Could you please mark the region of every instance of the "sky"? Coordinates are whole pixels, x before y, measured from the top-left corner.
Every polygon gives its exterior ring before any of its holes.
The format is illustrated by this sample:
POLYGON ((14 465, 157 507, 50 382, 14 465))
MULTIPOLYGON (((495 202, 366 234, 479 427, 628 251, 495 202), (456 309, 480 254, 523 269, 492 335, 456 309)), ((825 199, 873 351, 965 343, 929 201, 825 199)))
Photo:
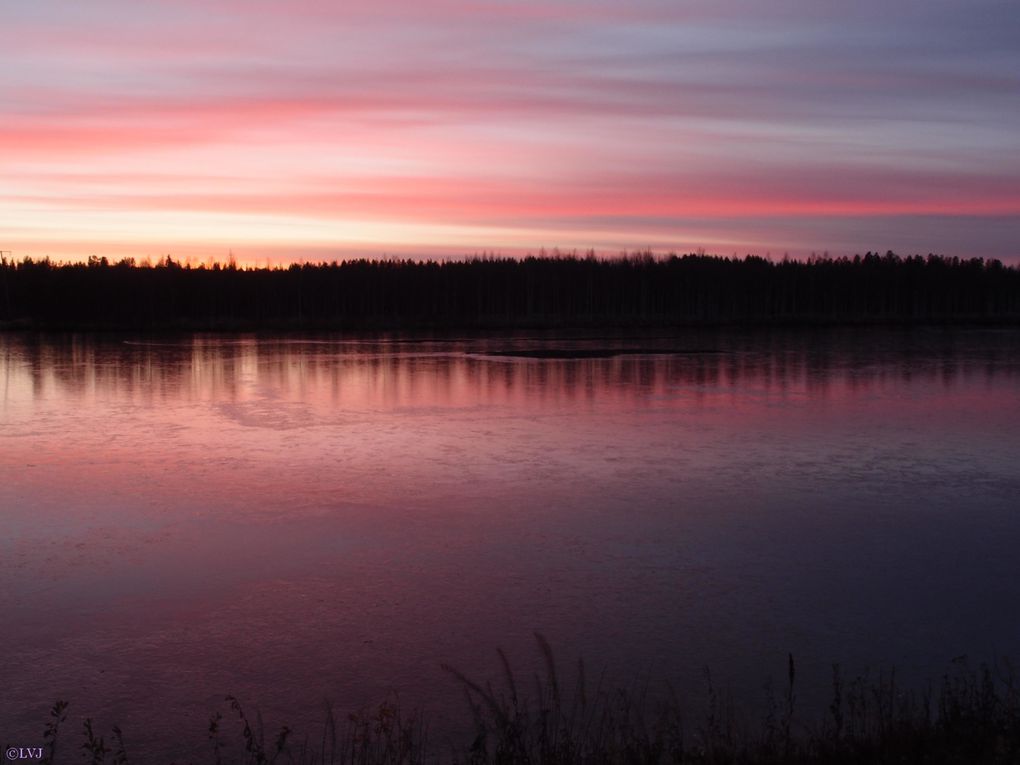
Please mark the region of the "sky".
POLYGON ((324 1, 294 0, 4 1, 0 11, 0 246, 17 258, 163 257, 260 263, 389 256, 458 257, 484 252, 517 255, 552 248, 610 253, 631 250, 783 255, 850 254, 872 250, 1020 259, 1020 4, 1013 0, 842 0, 545 0, 324 1))

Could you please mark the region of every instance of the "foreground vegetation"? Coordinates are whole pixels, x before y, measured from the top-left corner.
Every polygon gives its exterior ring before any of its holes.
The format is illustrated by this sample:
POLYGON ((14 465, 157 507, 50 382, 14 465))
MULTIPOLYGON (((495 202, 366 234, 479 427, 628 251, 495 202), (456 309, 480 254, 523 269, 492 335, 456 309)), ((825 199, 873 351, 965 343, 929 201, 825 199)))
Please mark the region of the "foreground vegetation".
POLYGON ((648 252, 611 259, 555 255, 522 259, 481 258, 465 261, 356 261, 294 265, 284 268, 238 268, 235 264, 183 265, 168 257, 153 265, 93 258, 86 263, 66 264, 29 260, 0 262, 0 325, 11 327, 144 329, 373 328, 451 328, 748 323, 969 322, 1020 322, 1020 270, 995 260, 899 256, 891 254, 776 262, 757 257, 726 258, 698 255, 655 257, 648 252))
MULTIPOLYGON (((535 765, 673 763, 729 765, 836 763, 1020 763, 1020 691, 1008 661, 974 669, 960 658, 938 682, 918 691, 899 688, 894 672, 845 681, 838 666, 833 667, 831 700, 826 710, 798 708, 796 666, 791 656, 781 692, 767 688, 765 710, 756 724, 741 720, 708 682, 708 708, 693 726, 684 718, 679 700, 670 692, 660 703, 650 703, 645 695, 590 685, 581 663, 566 688, 550 647, 536 635, 545 666, 544 677, 529 679, 530 692, 525 692, 501 651, 503 676, 499 684, 479 684, 449 666, 445 668, 464 691, 473 724, 472 732, 460 742, 432 741, 422 712, 406 712, 393 702, 338 720, 330 709, 320 729, 303 735, 284 727, 267 732, 257 712, 253 719, 237 699, 226 697, 226 708, 212 716, 207 730, 208 754, 194 762, 247 765, 290 763, 304 765, 404 765, 444 762, 474 765, 524 763, 535 765)), ((68 728, 68 704, 57 702, 44 734, 43 762, 135 764, 119 728, 103 737, 86 718, 77 737, 68 728)))

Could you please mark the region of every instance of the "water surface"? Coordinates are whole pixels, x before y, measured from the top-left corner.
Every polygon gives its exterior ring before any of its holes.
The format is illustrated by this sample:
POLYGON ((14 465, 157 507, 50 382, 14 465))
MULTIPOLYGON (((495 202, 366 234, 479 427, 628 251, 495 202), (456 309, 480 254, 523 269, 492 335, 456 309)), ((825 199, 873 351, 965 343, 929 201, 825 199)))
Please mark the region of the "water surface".
POLYGON ((909 677, 929 677, 958 655, 1020 654, 1020 333, 1003 330, 708 333, 634 339, 522 336, 427 340, 394 337, 112 336, 0 336, 0 602, 4 659, 0 672, 0 743, 37 746, 53 700, 68 699, 76 727, 84 714, 124 729, 130 752, 153 755, 202 747, 207 720, 229 692, 260 708, 268 723, 311 728, 325 698, 348 710, 391 694, 433 710, 439 728, 460 715, 460 691, 438 666, 445 661, 478 678, 499 673, 494 649, 502 646, 523 673, 535 665, 532 632, 543 632, 567 663, 581 656, 616 679, 666 676, 695 695, 705 666, 738 697, 758 702, 766 678, 783 676, 787 651, 796 654, 805 682, 824 681, 832 660, 856 668, 896 665, 909 677))

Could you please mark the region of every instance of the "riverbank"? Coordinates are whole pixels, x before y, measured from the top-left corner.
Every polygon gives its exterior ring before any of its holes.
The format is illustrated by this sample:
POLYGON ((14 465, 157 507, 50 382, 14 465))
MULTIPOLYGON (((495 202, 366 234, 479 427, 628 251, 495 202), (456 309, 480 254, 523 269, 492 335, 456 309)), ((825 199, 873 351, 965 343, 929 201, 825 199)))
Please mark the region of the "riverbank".
MULTIPOLYGON (((503 674, 499 681, 478 682, 445 665, 444 669, 465 695, 465 737, 446 741, 430 735, 428 713, 403 708, 393 699, 375 707, 341 714, 329 707, 318 730, 293 730, 286 724, 265 723, 259 713, 230 695, 208 720, 206 756, 186 761, 197 763, 380 765, 439 763, 670 763, 750 765, 852 763, 1006 764, 1020 762, 1020 689, 1009 661, 972 667, 963 656, 955 660, 942 677, 921 689, 899 687, 895 670, 847 678, 837 664, 832 668, 831 698, 826 708, 804 708, 798 701, 797 666, 791 655, 782 683, 765 687, 765 703, 757 718, 739 717, 725 693, 714 687, 707 671, 708 703, 699 720, 686 719, 675 690, 663 681, 660 701, 650 702, 649 688, 604 688, 598 678, 587 676, 583 662, 564 674, 545 639, 536 635, 546 672, 542 678, 518 678, 500 651, 503 674)), ((43 732, 45 762, 132 763, 131 742, 145 732, 96 729, 91 719, 72 718, 72 706, 58 701, 43 732)), ((170 754, 166 761, 184 762, 170 754)))
POLYGON ((992 260, 867 254, 863 257, 774 262, 759 257, 725 258, 696 255, 657 257, 644 253, 603 260, 593 257, 489 258, 455 261, 353 261, 242 269, 232 265, 180 264, 169 257, 153 265, 92 259, 88 263, 6 262, 0 267, 0 327, 29 329, 154 331, 472 330, 570 328, 657 328, 728 326, 787 326, 1020 324, 1020 270, 992 260))

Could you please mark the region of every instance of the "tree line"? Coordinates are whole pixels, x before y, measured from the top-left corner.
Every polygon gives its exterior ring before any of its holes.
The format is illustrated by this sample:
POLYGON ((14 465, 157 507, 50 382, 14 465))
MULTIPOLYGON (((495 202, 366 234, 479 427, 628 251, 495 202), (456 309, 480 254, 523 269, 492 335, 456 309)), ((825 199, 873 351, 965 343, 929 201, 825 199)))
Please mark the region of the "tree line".
POLYGON ((327 328, 459 328, 567 326, 652 326, 731 323, 1020 322, 1020 269, 994 260, 868 253, 862 256, 773 261, 760 257, 728 258, 698 254, 658 256, 645 252, 610 258, 567 256, 513 258, 485 257, 454 261, 360 260, 244 269, 232 263, 192 266, 167 257, 153 265, 94 257, 83 263, 57 263, 47 260, 0 261, 0 322, 7 327, 156 329, 327 328))

